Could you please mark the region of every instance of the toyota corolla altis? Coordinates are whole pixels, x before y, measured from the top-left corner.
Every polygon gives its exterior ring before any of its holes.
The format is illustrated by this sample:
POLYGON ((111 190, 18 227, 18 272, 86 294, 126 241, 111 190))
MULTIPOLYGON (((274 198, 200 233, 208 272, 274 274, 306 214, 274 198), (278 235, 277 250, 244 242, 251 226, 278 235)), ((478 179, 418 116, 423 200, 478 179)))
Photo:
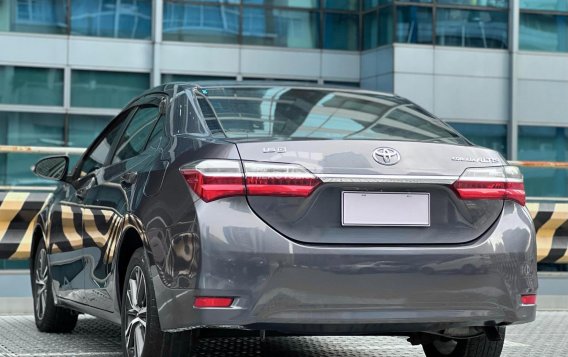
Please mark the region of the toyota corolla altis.
POLYGON ((407 335, 411 344, 422 345, 427 356, 500 356, 507 325, 530 322, 535 318, 537 287, 534 226, 526 208, 522 174, 495 151, 475 146, 450 127, 410 101, 397 96, 356 89, 263 83, 212 83, 205 85, 172 83, 149 90, 128 104, 86 151, 72 170, 66 156, 42 158, 34 168, 37 175, 61 181, 39 216, 34 235, 31 271, 36 323, 39 331, 62 332, 73 330, 79 311, 122 324, 122 346, 125 356, 189 355, 201 330, 222 328, 258 331, 259 335, 407 335))

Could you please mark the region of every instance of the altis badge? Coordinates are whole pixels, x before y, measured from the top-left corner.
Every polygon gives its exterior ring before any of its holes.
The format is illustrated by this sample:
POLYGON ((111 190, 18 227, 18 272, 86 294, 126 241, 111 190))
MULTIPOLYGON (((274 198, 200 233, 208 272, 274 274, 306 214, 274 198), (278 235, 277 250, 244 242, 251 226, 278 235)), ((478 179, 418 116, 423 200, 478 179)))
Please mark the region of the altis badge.
POLYGON ((500 163, 501 161, 497 159, 493 158, 483 157, 479 158, 465 157, 460 157, 456 156, 451 158, 452 161, 466 162, 485 163, 491 164, 494 163, 500 163))

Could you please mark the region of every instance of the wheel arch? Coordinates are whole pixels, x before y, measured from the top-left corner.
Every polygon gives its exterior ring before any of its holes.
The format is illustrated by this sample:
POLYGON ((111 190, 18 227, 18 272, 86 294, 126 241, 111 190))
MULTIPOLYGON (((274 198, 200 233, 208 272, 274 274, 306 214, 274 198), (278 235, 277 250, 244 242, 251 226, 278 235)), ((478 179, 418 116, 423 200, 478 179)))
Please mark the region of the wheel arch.
POLYGON ((47 249, 48 248, 47 239, 44 230, 42 222, 40 218, 38 218, 38 222, 33 230, 31 244, 30 248, 29 263, 30 269, 33 269, 35 258, 37 248, 40 241, 43 240, 47 249))
POLYGON ((116 271, 115 277, 116 281, 116 290, 118 306, 121 307, 122 301, 122 293, 127 269, 130 259, 136 250, 141 247, 145 249, 145 245, 143 241, 143 236, 134 226, 127 226, 123 232, 117 248, 116 271))

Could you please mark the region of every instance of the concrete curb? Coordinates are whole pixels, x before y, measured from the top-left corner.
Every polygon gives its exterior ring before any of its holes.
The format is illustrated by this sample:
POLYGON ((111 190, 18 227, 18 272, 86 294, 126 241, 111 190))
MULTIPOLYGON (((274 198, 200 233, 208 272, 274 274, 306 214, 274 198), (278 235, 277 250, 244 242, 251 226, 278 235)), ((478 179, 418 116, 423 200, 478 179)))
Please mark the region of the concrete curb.
POLYGON ((33 314, 33 302, 32 297, 0 297, 0 315, 26 315, 33 314))

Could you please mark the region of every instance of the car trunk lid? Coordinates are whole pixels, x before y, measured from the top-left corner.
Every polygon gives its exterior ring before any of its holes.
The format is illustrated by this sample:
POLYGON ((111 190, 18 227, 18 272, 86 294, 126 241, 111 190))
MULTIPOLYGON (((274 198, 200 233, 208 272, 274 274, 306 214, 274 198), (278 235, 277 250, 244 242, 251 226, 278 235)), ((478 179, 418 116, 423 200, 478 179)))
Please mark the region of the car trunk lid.
POLYGON ((237 139, 232 141, 237 145, 240 156, 245 163, 245 177, 247 162, 264 162, 300 165, 323 181, 308 197, 288 197, 248 195, 248 201, 253 211, 272 228, 289 238, 299 242, 312 244, 373 245, 460 244, 475 240, 490 228, 500 215, 504 200, 488 200, 484 199, 462 200, 452 185, 468 168, 502 166, 507 164, 498 153, 488 149, 470 146, 423 142, 360 140, 310 140, 268 141, 237 139), (399 161, 385 163, 376 152, 380 148, 393 150, 399 155, 391 159, 399 161), (363 222, 344 221, 346 216, 353 216, 354 209, 371 211, 361 216, 367 216, 363 222), (413 210, 418 210, 415 202, 422 202, 422 214, 417 221, 413 210), (398 221, 382 216, 395 215, 398 221), (346 204, 346 197, 353 202, 346 204), (376 210, 376 222, 373 217, 376 210))

